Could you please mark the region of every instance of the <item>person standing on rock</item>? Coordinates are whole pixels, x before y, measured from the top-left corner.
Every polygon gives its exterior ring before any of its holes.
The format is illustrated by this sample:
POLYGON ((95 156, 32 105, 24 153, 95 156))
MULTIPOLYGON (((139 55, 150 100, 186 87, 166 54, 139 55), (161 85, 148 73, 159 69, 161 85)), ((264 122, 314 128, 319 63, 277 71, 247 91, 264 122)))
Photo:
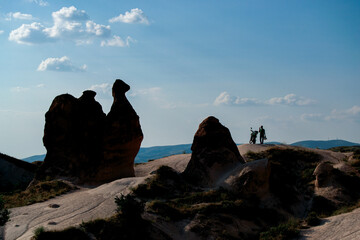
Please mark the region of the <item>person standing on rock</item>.
POLYGON ((261 124, 261 127, 259 128, 260 140, 260 144, 263 144, 264 142, 264 140, 268 139, 266 137, 265 130, 261 124))
POLYGON ((258 131, 253 131, 252 128, 253 127, 250 128, 251 134, 251 135, 249 143, 252 144, 256 144, 256 142, 258 131))

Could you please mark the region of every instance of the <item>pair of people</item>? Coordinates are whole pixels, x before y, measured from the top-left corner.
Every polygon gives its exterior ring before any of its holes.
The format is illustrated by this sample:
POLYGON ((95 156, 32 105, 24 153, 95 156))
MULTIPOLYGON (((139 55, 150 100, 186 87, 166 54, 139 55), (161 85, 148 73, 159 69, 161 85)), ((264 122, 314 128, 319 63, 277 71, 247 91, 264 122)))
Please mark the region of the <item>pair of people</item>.
POLYGON ((253 131, 251 127, 250 129, 251 133, 251 135, 249 143, 252 144, 256 144, 257 134, 260 133, 260 144, 262 144, 265 142, 263 141, 267 139, 266 137, 265 130, 262 125, 259 129, 259 131, 253 131))

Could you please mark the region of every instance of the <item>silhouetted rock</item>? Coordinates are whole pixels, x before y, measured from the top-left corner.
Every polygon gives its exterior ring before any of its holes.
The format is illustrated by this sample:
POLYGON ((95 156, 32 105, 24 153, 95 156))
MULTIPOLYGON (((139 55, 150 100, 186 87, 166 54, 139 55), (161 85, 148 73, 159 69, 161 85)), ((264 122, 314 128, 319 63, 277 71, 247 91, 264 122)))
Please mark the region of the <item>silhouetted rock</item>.
POLYGON ((13 191, 19 189, 25 189, 32 180, 34 176, 37 167, 34 165, 18 159, 0 153, 0 192, 4 192, 13 191))
POLYGON ((127 84, 120 80, 116 80, 113 89, 114 102, 110 112, 107 117, 103 112, 101 106, 95 99, 96 92, 90 90, 84 91, 82 96, 78 99, 68 94, 64 94, 56 97, 53 101, 48 112, 45 115, 46 120, 43 141, 47 151, 46 156, 40 170, 37 175, 38 180, 47 176, 56 177, 65 177, 81 183, 101 183, 117 179, 123 177, 134 176, 134 159, 139 149, 143 137, 138 116, 126 98, 125 94, 130 88, 127 84))
POLYGON ((46 148, 47 152, 44 162, 38 174, 39 179, 48 176, 59 176, 72 177, 80 181, 85 181, 94 174, 102 157, 102 148, 103 128, 105 117, 101 106, 94 98, 96 93, 92 91, 84 91, 83 95, 78 99, 68 94, 64 94, 56 97, 52 103, 49 110, 44 117, 46 121, 45 126, 43 141, 46 148))
POLYGON ((185 177, 189 179, 194 183, 204 186, 212 186, 217 182, 218 178, 222 176, 227 172, 241 164, 245 163, 244 159, 241 156, 237 147, 232 138, 229 130, 221 124, 217 118, 211 116, 205 119, 200 125, 194 137, 193 143, 191 148, 192 152, 192 157, 184 172, 185 177))
POLYGON ((135 176, 134 171, 134 160, 140 148, 141 143, 143 139, 143 135, 139 121, 139 117, 127 99, 125 94, 131 87, 121 80, 117 79, 113 85, 112 94, 114 98, 114 101, 110 111, 106 117, 104 140, 104 157, 102 166, 97 174, 96 179, 100 181, 108 181, 124 177, 130 177, 135 176))

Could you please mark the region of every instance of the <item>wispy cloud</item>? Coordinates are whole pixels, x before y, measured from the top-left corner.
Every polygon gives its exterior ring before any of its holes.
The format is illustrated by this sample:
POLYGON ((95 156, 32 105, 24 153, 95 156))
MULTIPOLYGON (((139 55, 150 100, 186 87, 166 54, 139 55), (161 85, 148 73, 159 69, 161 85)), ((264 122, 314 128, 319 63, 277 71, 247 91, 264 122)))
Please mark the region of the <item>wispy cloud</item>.
POLYGON ((112 35, 110 26, 96 23, 90 19, 89 15, 83 10, 78 10, 75 6, 64 7, 59 10, 52 13, 53 23, 52 27, 45 27, 43 24, 36 22, 29 24, 24 24, 10 32, 9 36, 9 40, 22 44, 32 45, 47 42, 53 42, 61 40, 66 41, 74 41, 77 45, 82 44, 88 44, 92 43, 94 39, 102 39, 101 46, 110 46, 123 47, 128 46, 131 39, 130 37, 123 41, 119 36, 112 35), (107 38, 107 41, 103 40, 107 38))
POLYGON ((7 14, 5 20, 7 21, 11 21, 12 19, 27 20, 32 20, 36 19, 30 14, 27 14, 19 12, 14 12, 16 13, 11 12, 7 14))
POLYGON ((81 72, 86 70, 87 68, 88 67, 84 64, 83 66, 79 67, 74 65, 67 56, 64 56, 60 58, 48 58, 40 63, 37 70, 40 71, 50 71, 69 72, 81 72))
POLYGON ((290 105, 303 106, 310 105, 314 103, 314 100, 305 98, 303 97, 299 97, 294 94, 289 94, 283 97, 275 97, 270 99, 266 101, 267 104, 274 105, 290 105))
POLYGON ((111 94, 112 89, 112 85, 108 83, 104 83, 100 84, 93 85, 88 89, 90 90, 103 92, 101 93, 105 94, 111 94))
POLYGON ((49 6, 49 3, 47 1, 41 0, 28 0, 29 2, 34 3, 42 7, 49 6))
POLYGON ((151 87, 153 88, 142 89, 130 92, 130 96, 134 97, 137 96, 149 96, 154 99, 157 99, 162 90, 160 87, 151 87))
POLYGON ((131 44, 129 43, 134 41, 133 40, 131 37, 128 36, 124 41, 121 37, 117 36, 113 36, 113 38, 108 40, 104 40, 101 42, 101 46, 104 47, 104 46, 119 47, 123 47, 127 46, 127 47, 131 44))
POLYGON ((130 92, 130 97, 138 98, 142 99, 147 102, 151 102, 157 106, 164 109, 173 109, 178 107, 178 104, 173 102, 169 101, 164 93, 162 88, 158 87, 153 87, 145 89, 141 89, 130 92))
POLYGON ((283 97, 276 97, 266 100, 260 100, 256 98, 244 98, 232 96, 227 92, 226 91, 221 93, 220 94, 215 100, 214 103, 215 106, 225 105, 240 106, 244 106, 267 105, 277 105, 300 106, 304 106, 313 104, 316 101, 302 97, 299 97, 294 94, 288 94, 283 97))
POLYGON ((331 114, 324 119, 329 120, 360 120, 360 106, 354 105, 354 106, 348 109, 342 110, 338 110, 336 109, 332 110, 331 114))
POLYGON ((142 10, 138 8, 134 8, 129 11, 126 11, 125 14, 120 14, 119 16, 111 18, 109 21, 111 23, 118 22, 129 23, 148 24, 149 24, 149 20, 148 19, 142 10))
POLYGON ((346 109, 339 110, 337 109, 333 109, 329 114, 313 113, 306 113, 301 115, 301 119, 304 121, 348 121, 348 120, 352 121, 353 120, 360 121, 360 106, 354 105, 353 107, 346 109))
POLYGON ((0 30, 0 35, 4 33, 4 31, 2 30, 0 30))
POLYGON ((306 113, 301 115, 301 120, 306 121, 324 121, 325 118, 323 114, 317 113, 309 113, 311 114, 306 113))
POLYGON ((31 90, 28 88, 26 88, 18 86, 10 89, 12 90, 10 91, 17 93, 25 92, 31 90))

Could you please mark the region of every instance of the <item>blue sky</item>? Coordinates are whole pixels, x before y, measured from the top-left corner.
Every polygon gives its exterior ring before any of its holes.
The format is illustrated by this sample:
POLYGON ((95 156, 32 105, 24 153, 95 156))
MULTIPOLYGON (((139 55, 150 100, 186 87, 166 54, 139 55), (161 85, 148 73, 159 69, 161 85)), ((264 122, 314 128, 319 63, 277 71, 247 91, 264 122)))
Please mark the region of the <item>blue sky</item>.
POLYGON ((235 141, 241 143, 248 141, 250 127, 257 128, 263 124, 269 140, 290 143, 301 140, 314 139, 323 140, 339 138, 360 143, 360 1, 324 0, 264 1, 256 0, 195 1, 141 0, 104 1, 96 0, 61 1, 43 0, 1 0, 0 5, 0 152, 20 158, 47 152, 41 143, 45 121, 44 116, 55 96, 68 92, 78 98, 85 89, 93 89, 98 93, 96 99, 102 104, 104 112, 108 112, 112 103, 111 86, 115 79, 120 78, 132 86, 127 96, 139 115, 144 134, 143 147, 190 143, 200 122, 208 116, 213 115, 229 128, 235 141))

